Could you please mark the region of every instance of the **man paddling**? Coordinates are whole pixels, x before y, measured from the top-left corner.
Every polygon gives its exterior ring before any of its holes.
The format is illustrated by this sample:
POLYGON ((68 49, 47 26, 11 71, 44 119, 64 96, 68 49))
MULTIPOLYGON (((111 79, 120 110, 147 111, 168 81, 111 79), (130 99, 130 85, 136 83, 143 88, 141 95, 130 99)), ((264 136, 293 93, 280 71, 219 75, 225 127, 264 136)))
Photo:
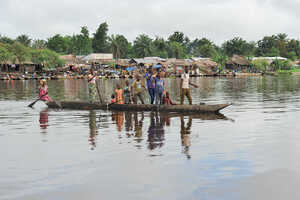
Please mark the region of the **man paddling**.
POLYGON ((181 91, 181 100, 180 104, 183 105, 184 101, 184 96, 186 96, 188 98, 190 106, 191 104, 192 106, 192 99, 189 86, 190 85, 195 86, 193 87, 198 88, 198 86, 190 82, 189 77, 189 70, 187 66, 186 65, 184 73, 181 76, 181 81, 180 85, 181 91))

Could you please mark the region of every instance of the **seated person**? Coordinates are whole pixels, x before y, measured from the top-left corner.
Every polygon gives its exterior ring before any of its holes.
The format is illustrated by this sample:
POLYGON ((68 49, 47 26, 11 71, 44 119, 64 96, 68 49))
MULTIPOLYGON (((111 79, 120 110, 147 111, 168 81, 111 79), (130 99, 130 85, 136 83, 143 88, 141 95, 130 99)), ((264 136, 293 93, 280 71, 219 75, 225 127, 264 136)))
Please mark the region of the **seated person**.
POLYGON ((172 102, 172 101, 169 96, 169 92, 166 92, 166 93, 163 98, 163 101, 164 105, 176 105, 176 103, 172 102))
POLYGON ((111 104, 113 103, 117 103, 116 102, 115 94, 112 94, 111 97, 111 104))

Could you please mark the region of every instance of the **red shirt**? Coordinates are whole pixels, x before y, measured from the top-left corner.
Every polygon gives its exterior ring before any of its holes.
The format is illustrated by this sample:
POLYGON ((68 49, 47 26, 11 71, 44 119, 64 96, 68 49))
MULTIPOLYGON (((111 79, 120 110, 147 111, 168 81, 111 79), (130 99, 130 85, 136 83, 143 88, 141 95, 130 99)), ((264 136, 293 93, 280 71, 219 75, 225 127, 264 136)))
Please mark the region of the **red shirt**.
POLYGON ((165 105, 175 105, 171 100, 170 98, 164 97, 163 96, 163 101, 165 105))

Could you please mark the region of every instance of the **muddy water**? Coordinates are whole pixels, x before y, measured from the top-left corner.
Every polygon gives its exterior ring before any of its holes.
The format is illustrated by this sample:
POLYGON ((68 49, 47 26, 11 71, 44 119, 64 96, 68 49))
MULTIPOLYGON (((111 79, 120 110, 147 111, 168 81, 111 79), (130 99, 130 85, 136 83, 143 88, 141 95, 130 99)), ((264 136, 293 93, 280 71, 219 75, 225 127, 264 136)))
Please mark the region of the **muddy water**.
MULTIPOLYGON (((34 81, 0 81, 0 199, 138 199, 299 199, 300 193, 298 189, 300 182, 300 133, 300 77, 294 76, 278 77, 216 78, 204 78, 192 79, 201 87, 192 90, 194 103, 234 103, 231 107, 227 108, 219 115, 187 115, 140 112, 78 111, 48 109, 43 103, 37 103, 33 110, 26 106, 36 98, 38 83, 34 81)), ((48 81, 50 96, 57 100, 87 100, 87 86, 84 80, 48 81)), ((166 84, 173 100, 179 102, 179 82, 175 79, 169 79, 166 84)), ((118 80, 107 80, 99 83, 102 93, 108 97, 118 80)))

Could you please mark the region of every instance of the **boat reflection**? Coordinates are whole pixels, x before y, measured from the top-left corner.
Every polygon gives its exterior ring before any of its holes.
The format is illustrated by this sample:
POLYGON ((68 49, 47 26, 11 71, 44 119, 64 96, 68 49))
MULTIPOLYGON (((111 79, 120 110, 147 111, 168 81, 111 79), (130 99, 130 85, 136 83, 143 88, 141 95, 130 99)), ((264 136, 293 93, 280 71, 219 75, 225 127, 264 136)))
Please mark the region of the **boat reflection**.
POLYGON ((123 128, 124 118, 124 112, 113 112, 112 115, 112 121, 115 121, 116 123, 117 128, 118 132, 121 132, 123 128))
POLYGON ((188 121, 186 126, 185 127, 184 115, 180 116, 181 127, 180 131, 181 137, 181 142, 183 149, 182 151, 186 156, 189 160, 191 157, 191 156, 189 152, 189 149, 191 145, 190 136, 191 131, 190 130, 192 126, 192 116, 188 116, 188 121))
POLYGON ((161 148, 164 144, 164 137, 165 133, 164 130, 164 126, 165 122, 164 121, 164 116, 163 118, 160 114, 162 113, 155 112, 151 112, 150 115, 150 124, 148 130, 148 141, 147 139, 148 145, 148 149, 153 150, 157 148, 161 148))
POLYGON ((89 111, 89 131, 90 129, 89 136, 89 143, 91 147, 91 150, 94 150, 96 147, 96 138, 98 134, 98 129, 96 119, 96 112, 94 111, 89 111))
POLYGON ((48 109, 46 109, 40 112, 39 124, 40 122, 40 127, 43 131, 43 133, 46 133, 46 130, 49 125, 48 122, 49 113, 48 115, 48 109))
MULTIPOLYGON (((190 150, 191 144, 191 140, 190 138, 193 120, 204 120, 202 121, 211 120, 232 120, 221 114, 199 114, 177 113, 149 112, 111 112, 111 119, 115 122, 114 125, 116 129, 120 134, 118 134, 120 140, 123 140, 122 134, 125 133, 127 138, 132 138, 136 145, 133 145, 139 149, 143 149, 143 145, 142 141, 146 138, 146 147, 151 151, 162 148, 166 144, 165 133, 165 127, 179 126, 178 133, 180 133, 181 139, 182 153, 186 155, 187 159, 191 158, 190 150), (147 129, 142 129, 145 123, 148 127, 147 129), (180 128, 178 123, 180 120, 180 128)), ((99 127, 102 128, 109 128, 104 125, 108 120, 100 120, 97 127, 97 117, 95 111, 89 111, 89 127, 90 131, 89 138, 89 142, 92 150, 96 148, 96 139, 98 132, 99 127)), ((100 114, 99 117, 103 115, 100 114)))

